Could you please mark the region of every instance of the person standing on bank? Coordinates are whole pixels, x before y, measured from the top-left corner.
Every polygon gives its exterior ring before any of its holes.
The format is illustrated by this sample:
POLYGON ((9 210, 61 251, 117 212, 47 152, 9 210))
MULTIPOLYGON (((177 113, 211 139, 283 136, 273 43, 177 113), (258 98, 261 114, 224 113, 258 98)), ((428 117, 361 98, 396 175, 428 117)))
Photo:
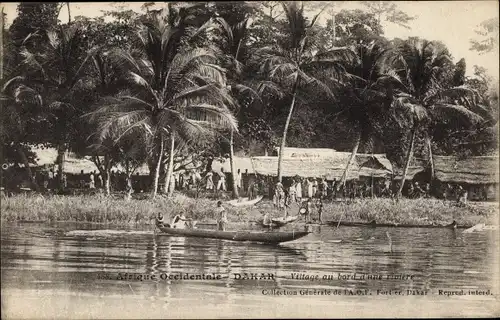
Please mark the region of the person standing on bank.
POLYGON ((91 189, 95 189, 95 181, 94 172, 96 171, 90 173, 90 179, 89 188, 91 189))
POLYGON ((236 181, 236 186, 238 190, 239 193, 242 188, 242 174, 240 169, 237 170, 236 181))
POLYGON ((309 179, 311 178, 307 178, 306 180, 307 192, 307 198, 312 198, 313 196, 313 184, 311 180, 309 179))
POLYGON ((216 212, 217 216, 217 220, 218 230, 223 231, 225 231, 225 227, 227 223, 227 215, 226 210, 222 205, 222 201, 218 201, 217 204, 216 212))
POLYGON ((221 190, 225 191, 227 190, 226 185, 226 181, 225 183, 226 178, 223 167, 222 169, 221 167, 221 172, 219 172, 219 179, 217 187, 217 191, 223 189, 221 190))
POLYGON ((302 185, 301 178, 298 178, 298 180, 295 187, 296 199, 297 203, 299 203, 299 205, 302 201, 302 185))
POLYGON ((213 172, 212 171, 208 171, 206 175, 206 190, 213 190, 214 188, 213 176, 213 172))
POLYGON ((328 194, 328 184, 326 180, 327 179, 322 179, 321 182, 321 187, 320 185, 321 192, 320 199, 326 199, 328 194))
POLYGON ((97 187, 102 189, 103 187, 104 189, 103 179, 102 175, 100 172, 97 176, 98 185, 97 187))

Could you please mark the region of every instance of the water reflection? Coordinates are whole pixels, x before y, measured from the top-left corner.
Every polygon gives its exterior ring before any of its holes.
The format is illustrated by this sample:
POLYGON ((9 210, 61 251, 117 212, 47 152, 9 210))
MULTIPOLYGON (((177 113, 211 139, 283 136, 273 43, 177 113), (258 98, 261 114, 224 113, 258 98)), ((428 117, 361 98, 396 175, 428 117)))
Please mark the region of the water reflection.
MULTIPOLYGON (((340 289, 416 289, 420 290, 455 289, 492 289, 496 274, 486 271, 495 269, 493 264, 498 246, 498 233, 492 232, 465 234, 458 230, 434 229, 335 228, 322 226, 315 228, 313 233, 305 238, 278 246, 204 239, 161 236, 142 230, 83 230, 74 231, 72 226, 12 226, 2 228, 1 241, 2 288, 18 288, 24 290, 43 290, 48 293, 63 292, 93 296, 134 296, 161 303, 161 308, 166 310, 180 301, 186 307, 199 305, 199 297, 209 297, 212 305, 237 305, 249 295, 259 295, 263 289, 319 288, 340 289), (154 281, 116 280, 118 273, 135 273, 151 275, 186 273, 193 274, 221 274, 222 280, 166 280, 158 278, 154 281), (413 279, 401 280, 381 280, 377 277, 397 274, 414 275, 413 279), (319 276, 317 281, 291 279, 291 273, 319 276), (338 274, 351 274, 366 275, 365 279, 338 279, 338 274), (254 275, 259 279, 249 280, 239 279, 237 275, 254 275), (262 275, 273 274, 270 278, 258 278, 262 275), (106 275, 114 279, 103 279, 101 275, 106 275)), ((338 297, 338 301, 349 303, 346 298, 338 297)))

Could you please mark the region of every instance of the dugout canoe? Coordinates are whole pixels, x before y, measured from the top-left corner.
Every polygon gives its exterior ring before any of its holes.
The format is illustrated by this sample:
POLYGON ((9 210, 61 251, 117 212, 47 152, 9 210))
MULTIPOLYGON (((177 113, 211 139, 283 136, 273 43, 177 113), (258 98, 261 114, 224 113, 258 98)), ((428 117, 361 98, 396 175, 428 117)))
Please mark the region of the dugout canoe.
POLYGON ((279 228, 284 226, 288 224, 289 223, 296 221, 299 217, 300 216, 289 216, 285 219, 284 217, 276 218, 272 218, 271 221, 270 225, 264 223, 263 219, 259 220, 258 223, 259 223, 264 227, 269 228, 267 227, 275 228, 279 228))
MULTIPOLYGON (((345 222, 341 221, 340 224, 341 226, 364 227, 373 227, 371 228, 380 227, 388 227, 409 228, 436 228, 459 229, 465 229, 473 227, 468 225, 460 225, 453 221, 452 223, 444 225, 438 224, 408 224, 386 223, 378 223, 374 220, 370 222, 351 222, 347 221, 345 222)), ((335 226, 335 227, 340 223, 337 221, 328 221, 326 225, 335 226)))
POLYGON ((224 231, 204 229, 178 229, 157 225, 160 230, 164 233, 170 235, 188 237, 208 238, 235 241, 246 241, 270 244, 276 244, 295 240, 304 237, 311 232, 307 231, 272 232, 237 231, 224 231))
POLYGON ((226 202, 229 204, 233 206, 239 207, 244 206, 251 206, 256 204, 262 200, 263 198, 263 196, 258 196, 258 197, 252 200, 248 200, 248 197, 244 198, 236 199, 228 201, 226 202))

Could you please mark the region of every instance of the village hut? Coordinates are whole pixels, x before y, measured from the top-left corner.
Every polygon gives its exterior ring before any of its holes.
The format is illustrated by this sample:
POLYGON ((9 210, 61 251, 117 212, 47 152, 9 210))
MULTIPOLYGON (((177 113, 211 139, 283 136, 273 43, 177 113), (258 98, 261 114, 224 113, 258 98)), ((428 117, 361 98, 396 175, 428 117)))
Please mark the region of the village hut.
MULTIPOLYGON (((305 179, 324 179, 329 182, 340 180, 343 174, 350 155, 349 153, 340 152, 336 152, 327 157, 321 156, 316 156, 312 153, 307 154, 303 153, 294 153, 294 157, 284 157, 282 161, 282 169, 283 183, 286 187, 291 185, 292 179, 298 177, 305 179)), ((278 157, 262 156, 257 157, 252 157, 252 162, 255 173, 263 179, 267 188, 267 193, 272 197, 273 188, 277 174, 278 164, 278 157)), ((351 181, 359 179, 358 171, 359 169, 356 161, 353 161, 346 180, 351 181)), ((303 192, 305 191, 303 186, 303 192)))
POLYGON ((365 191, 370 190, 369 194, 372 196, 380 196, 386 187, 386 183, 392 181, 393 171, 392 165, 391 163, 384 154, 357 154, 356 159, 359 169, 358 173, 359 175, 359 179, 358 184, 363 184, 365 191))
POLYGON ((468 191, 468 198, 472 200, 480 200, 485 201, 498 199, 499 174, 498 170, 499 156, 495 155, 493 156, 479 156, 462 159, 452 156, 434 156, 435 177, 439 183, 438 187, 442 195, 450 188, 455 189, 460 185, 463 188, 468 191))
MULTIPOLYGON (((240 171, 242 180, 241 185, 242 189, 246 191, 251 183, 255 181, 255 174, 252 163, 251 159, 248 157, 234 157, 235 172, 237 173, 239 169, 240 171)), ((230 159, 228 158, 215 158, 212 164, 212 170, 215 172, 221 172, 222 168, 226 176, 227 186, 228 190, 232 190, 232 181, 230 159)))
MULTIPOLYGON (((312 158, 325 157, 335 157, 339 152, 333 149, 325 148, 305 148, 285 147, 283 157, 286 158, 307 158, 314 157, 312 158)), ((276 146, 275 151, 275 156, 278 156, 280 148, 276 146)))
POLYGON ((390 178, 393 172, 393 168, 391 163, 384 154, 357 154, 356 158, 359 168, 359 174, 360 178, 374 178, 383 179, 390 178))
MULTIPOLYGON (((295 157, 283 158, 282 169, 282 176, 290 178, 297 176, 304 178, 324 178, 330 181, 340 179, 345 169, 349 157, 349 153, 337 152, 335 156, 323 157, 295 157)), ((261 156, 259 157, 252 157, 252 163, 256 174, 264 176, 276 176, 278 167, 278 157, 269 157, 261 156)), ((358 179, 358 174, 359 168, 355 161, 351 166, 353 168, 349 172, 347 180, 358 179)))

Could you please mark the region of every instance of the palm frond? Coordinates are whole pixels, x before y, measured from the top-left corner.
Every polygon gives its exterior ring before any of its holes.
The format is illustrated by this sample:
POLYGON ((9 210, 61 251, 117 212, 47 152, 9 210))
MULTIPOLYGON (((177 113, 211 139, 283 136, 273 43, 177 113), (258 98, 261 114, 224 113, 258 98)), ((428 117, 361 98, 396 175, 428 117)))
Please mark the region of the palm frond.
POLYGON ((285 94, 281 88, 275 83, 271 81, 263 81, 259 83, 258 90, 259 91, 257 91, 259 95, 262 95, 266 93, 277 96, 278 97, 283 97, 285 94))
POLYGON ((19 103, 25 102, 34 103, 40 106, 42 106, 43 105, 42 96, 35 90, 29 87, 24 85, 20 85, 15 89, 14 93, 14 97, 16 102, 19 103))
POLYGON ((186 106, 185 113, 189 119, 193 120, 202 121, 212 124, 220 128, 231 128, 238 132, 237 121, 230 111, 226 108, 205 103, 201 104, 193 105, 186 106))
POLYGON ((353 48, 349 47, 337 47, 327 51, 317 52, 314 56, 312 61, 320 61, 324 60, 331 61, 340 61, 344 63, 349 64, 358 63, 360 59, 356 52, 353 48))
POLYGON ((453 104, 438 103, 433 106, 431 110, 441 112, 447 114, 450 112, 459 115, 461 119, 465 120, 473 124, 477 124, 483 122, 484 118, 474 112, 470 110, 465 106, 453 104))
POLYGON ((2 86, 1 93, 2 91, 2 93, 7 91, 10 85, 18 81, 24 80, 24 77, 20 76, 16 76, 7 80, 2 86))
POLYGON ((279 80, 289 76, 291 74, 297 71, 297 67, 295 64, 288 62, 289 63, 284 63, 278 64, 273 66, 269 73, 269 76, 273 79, 277 79, 279 80))
POLYGON ((421 105, 414 100, 412 96, 404 94, 400 94, 398 97, 393 100, 392 105, 395 117, 398 123, 413 123, 414 126, 428 119, 429 117, 428 111, 421 105))
POLYGON ((333 91, 323 82, 311 75, 306 73, 299 69, 297 70, 299 77, 300 81, 299 82, 300 84, 303 80, 305 83, 305 85, 312 85, 316 88, 319 88, 322 93, 327 93, 325 94, 329 97, 334 97, 335 95, 333 91))

